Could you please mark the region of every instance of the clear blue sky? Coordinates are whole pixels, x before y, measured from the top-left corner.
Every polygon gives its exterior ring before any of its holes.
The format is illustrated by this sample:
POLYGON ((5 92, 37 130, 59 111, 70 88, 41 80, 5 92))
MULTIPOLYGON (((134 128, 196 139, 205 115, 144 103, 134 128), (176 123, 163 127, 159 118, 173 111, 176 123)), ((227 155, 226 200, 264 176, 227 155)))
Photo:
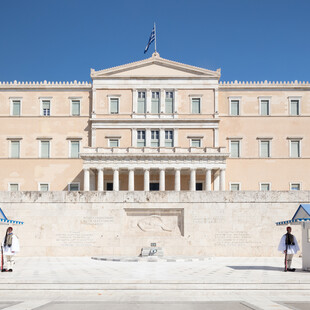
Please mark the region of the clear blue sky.
POLYGON ((22 81, 45 80, 53 81, 90 80, 90 67, 98 70, 140 60, 151 56, 154 49, 154 44, 145 56, 143 52, 148 40, 154 21, 157 25, 157 48, 161 57, 213 70, 222 68, 222 81, 234 80, 256 81, 261 80, 283 81, 300 80, 305 81, 310 80, 310 0, 165 0, 108 0, 0 0, 0 81, 18 80, 22 81))

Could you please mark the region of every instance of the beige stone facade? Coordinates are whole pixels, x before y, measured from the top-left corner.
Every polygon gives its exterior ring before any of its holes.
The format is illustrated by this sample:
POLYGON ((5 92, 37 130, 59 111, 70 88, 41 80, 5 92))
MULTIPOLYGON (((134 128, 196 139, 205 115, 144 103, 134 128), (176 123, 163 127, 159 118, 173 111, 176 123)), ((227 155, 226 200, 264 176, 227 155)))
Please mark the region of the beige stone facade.
POLYGON ((91 70, 92 83, 79 82, 65 83, 44 82, 40 83, 0 83, 0 116, 1 120, 0 135, 0 191, 65 191, 69 190, 100 191, 177 191, 269 190, 274 191, 297 190, 310 190, 308 174, 310 159, 310 103, 310 84, 296 82, 284 83, 264 82, 258 83, 220 82, 220 70, 212 71, 167 60, 154 53, 152 57, 141 61, 99 71, 91 70))

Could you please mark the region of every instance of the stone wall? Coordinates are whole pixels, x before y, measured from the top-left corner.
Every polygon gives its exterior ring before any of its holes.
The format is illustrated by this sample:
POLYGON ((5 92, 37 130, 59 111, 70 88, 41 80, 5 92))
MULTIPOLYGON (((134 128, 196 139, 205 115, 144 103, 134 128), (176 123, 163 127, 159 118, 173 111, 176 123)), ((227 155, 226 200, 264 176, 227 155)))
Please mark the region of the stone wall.
MULTIPOLYGON (((300 203, 310 203, 310 191, 273 192, 124 192, 0 192, 0 206, 8 218, 23 221, 25 225, 13 227, 20 240, 22 256, 62 256, 139 255, 142 247, 155 243, 163 248, 165 255, 208 256, 276 256, 281 254, 277 252, 278 243, 286 227, 277 227, 274 222, 291 219, 300 203)), ((298 225, 293 227, 293 232, 301 244, 301 230, 298 225)), ((7 226, 0 226, 0 231, 3 236, 7 226)))

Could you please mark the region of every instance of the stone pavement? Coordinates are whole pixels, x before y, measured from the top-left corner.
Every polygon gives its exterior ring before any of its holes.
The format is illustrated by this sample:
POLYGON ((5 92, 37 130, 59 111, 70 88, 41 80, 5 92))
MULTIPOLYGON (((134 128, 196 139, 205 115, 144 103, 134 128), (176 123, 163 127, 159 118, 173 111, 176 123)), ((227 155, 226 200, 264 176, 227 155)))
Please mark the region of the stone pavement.
POLYGON ((205 258, 201 260, 172 258, 155 262, 142 261, 96 260, 86 257, 41 257, 29 258, 17 257, 13 273, 0 273, 0 309, 13 310, 38 309, 46 310, 73 309, 78 310, 82 309, 93 310, 101 309, 118 310, 126 309, 163 310, 211 309, 224 310, 270 309, 279 310, 296 309, 301 310, 310 309, 310 273, 301 271, 301 258, 294 257, 293 264, 297 269, 295 273, 289 272, 283 272, 283 258, 205 258))

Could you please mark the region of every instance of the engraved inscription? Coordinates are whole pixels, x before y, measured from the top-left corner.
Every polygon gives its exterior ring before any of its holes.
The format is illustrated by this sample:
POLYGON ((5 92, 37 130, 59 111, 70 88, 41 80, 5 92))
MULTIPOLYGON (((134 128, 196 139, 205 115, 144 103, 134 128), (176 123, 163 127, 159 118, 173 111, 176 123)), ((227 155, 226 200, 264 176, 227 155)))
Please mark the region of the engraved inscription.
POLYGON ((95 241, 95 237, 94 235, 90 233, 72 232, 70 233, 62 233, 56 234, 56 243, 61 246, 68 247, 93 246, 91 245, 93 245, 95 241))
POLYGON ((228 232, 216 233, 215 236, 215 240, 217 245, 223 246, 227 246, 231 245, 236 246, 242 246, 255 243, 247 232, 241 231, 237 231, 239 232, 228 232))
POLYGON ((103 225, 105 223, 110 223, 114 222, 114 218, 112 217, 83 217, 82 221, 81 222, 82 224, 95 225, 103 225))

